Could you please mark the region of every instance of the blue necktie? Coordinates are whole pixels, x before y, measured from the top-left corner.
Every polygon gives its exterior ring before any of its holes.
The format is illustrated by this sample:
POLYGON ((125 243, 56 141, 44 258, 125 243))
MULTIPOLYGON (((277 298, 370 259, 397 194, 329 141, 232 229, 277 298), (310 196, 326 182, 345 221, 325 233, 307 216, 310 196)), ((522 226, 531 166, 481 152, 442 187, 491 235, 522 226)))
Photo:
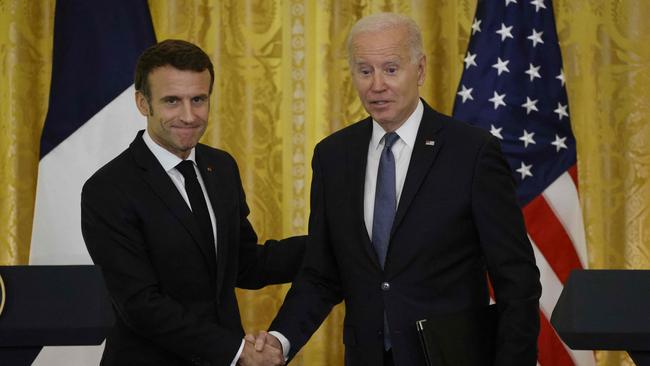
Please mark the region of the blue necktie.
POLYGON ((384 135, 384 147, 382 151, 377 174, 372 231, 372 242, 380 264, 383 270, 388 248, 391 230, 396 210, 396 187, 395 160, 391 148, 399 137, 395 132, 391 132, 384 135))
MULTIPOLYGON (((384 147, 381 154, 377 175, 372 231, 372 241, 379 263, 383 270, 386 257, 393 223, 396 210, 396 186, 395 160, 391 149, 393 145, 399 137, 395 132, 391 132, 384 135, 384 147)), ((386 314, 384 311, 384 346, 385 350, 389 350, 391 346, 390 334, 386 314)))

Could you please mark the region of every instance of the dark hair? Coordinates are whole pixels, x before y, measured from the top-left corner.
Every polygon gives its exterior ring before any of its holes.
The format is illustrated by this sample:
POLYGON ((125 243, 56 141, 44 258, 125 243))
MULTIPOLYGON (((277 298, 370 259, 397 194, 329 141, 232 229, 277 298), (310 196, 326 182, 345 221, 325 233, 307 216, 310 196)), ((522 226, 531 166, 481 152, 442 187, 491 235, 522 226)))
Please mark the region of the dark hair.
POLYGON ((166 66, 171 66, 179 70, 188 70, 201 72, 207 69, 211 75, 210 88, 211 93, 214 81, 214 70, 213 65, 208 56, 201 48, 189 42, 181 40, 165 40, 147 48, 140 56, 136 64, 134 82, 136 90, 141 92, 149 101, 150 97, 150 86, 148 80, 149 75, 155 68, 166 66))

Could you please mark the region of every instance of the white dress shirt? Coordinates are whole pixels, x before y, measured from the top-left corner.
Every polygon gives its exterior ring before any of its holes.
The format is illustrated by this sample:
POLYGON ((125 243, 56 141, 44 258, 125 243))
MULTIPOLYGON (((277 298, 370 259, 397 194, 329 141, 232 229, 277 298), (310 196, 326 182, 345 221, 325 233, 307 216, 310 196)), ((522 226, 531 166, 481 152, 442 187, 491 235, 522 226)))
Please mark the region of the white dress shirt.
MULTIPOLYGON (((146 129, 143 134, 143 139, 146 145, 167 173, 190 209, 192 209, 185 187, 185 178, 175 167, 184 160, 157 144, 152 138, 146 129)), ((195 156, 195 148, 192 148, 189 155, 186 160, 192 161, 195 172, 206 202, 213 230, 213 236, 215 240, 215 253, 217 253, 217 246, 216 217, 202 177, 198 169, 195 156)), ((239 349, 230 365, 235 366, 241 355, 244 345, 243 339, 239 349)))
MULTIPOLYGON (((418 105, 414 111, 400 127, 395 131, 399 137, 391 147, 395 159, 396 191, 396 208, 398 206, 416 138, 423 114, 423 105, 421 101, 418 101, 418 105)), ((376 185, 379 163, 384 146, 384 137, 387 132, 373 119, 373 128, 368 150, 365 179, 364 192, 364 221, 370 240, 372 240, 372 230, 374 210, 376 185)))
MULTIPOLYGON (((395 158, 396 178, 396 204, 398 204, 408 169, 413 149, 423 114, 424 109, 422 101, 419 100, 415 110, 399 128, 395 131, 399 137, 391 148, 395 158)), ((372 240, 372 230, 376 185, 379 162, 384 145, 384 136, 387 132, 373 119, 373 127, 372 134, 368 148, 364 190, 364 219, 369 238, 372 240)), ((284 356, 286 361, 290 348, 290 342, 285 336, 276 331, 268 332, 275 336, 282 344, 284 356)))

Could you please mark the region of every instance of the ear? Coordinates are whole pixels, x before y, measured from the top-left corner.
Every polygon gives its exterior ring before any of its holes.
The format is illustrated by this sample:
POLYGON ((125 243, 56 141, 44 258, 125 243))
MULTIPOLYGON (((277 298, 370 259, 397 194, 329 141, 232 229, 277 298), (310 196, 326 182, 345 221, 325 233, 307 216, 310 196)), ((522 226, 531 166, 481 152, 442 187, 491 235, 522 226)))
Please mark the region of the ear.
POLYGON ((143 116, 149 116, 150 112, 150 107, 149 103, 147 99, 142 92, 138 91, 136 91, 135 95, 135 99, 136 105, 138 109, 143 116))
POLYGON ((426 72, 426 56, 422 55, 418 63, 418 86, 422 86, 424 83, 426 72))

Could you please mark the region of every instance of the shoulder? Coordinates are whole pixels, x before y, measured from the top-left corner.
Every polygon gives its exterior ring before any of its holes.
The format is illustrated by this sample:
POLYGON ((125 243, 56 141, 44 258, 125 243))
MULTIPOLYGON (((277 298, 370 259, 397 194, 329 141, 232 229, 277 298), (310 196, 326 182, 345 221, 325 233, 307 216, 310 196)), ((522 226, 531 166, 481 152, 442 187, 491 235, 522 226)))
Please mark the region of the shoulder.
POLYGON ((132 156, 128 148, 97 170, 85 183, 83 187, 109 183, 113 181, 118 181, 122 177, 130 174, 132 170, 136 167, 132 156))
POLYGON ((233 168, 237 169, 237 164, 233 156, 229 153, 223 150, 200 143, 196 146, 196 154, 201 158, 212 164, 233 168))
POLYGON ((365 142, 366 144, 368 142, 372 131, 372 119, 368 117, 366 118, 351 124, 339 130, 334 132, 322 140, 316 145, 316 149, 320 151, 320 149, 333 152, 338 151, 345 147, 365 142))
POLYGON ((433 123, 439 125, 441 135, 451 140, 461 142, 465 145, 476 146, 476 145, 481 146, 496 138, 489 132, 482 128, 472 125, 468 123, 443 114, 429 108, 429 110, 425 110, 425 114, 422 123, 433 123))

